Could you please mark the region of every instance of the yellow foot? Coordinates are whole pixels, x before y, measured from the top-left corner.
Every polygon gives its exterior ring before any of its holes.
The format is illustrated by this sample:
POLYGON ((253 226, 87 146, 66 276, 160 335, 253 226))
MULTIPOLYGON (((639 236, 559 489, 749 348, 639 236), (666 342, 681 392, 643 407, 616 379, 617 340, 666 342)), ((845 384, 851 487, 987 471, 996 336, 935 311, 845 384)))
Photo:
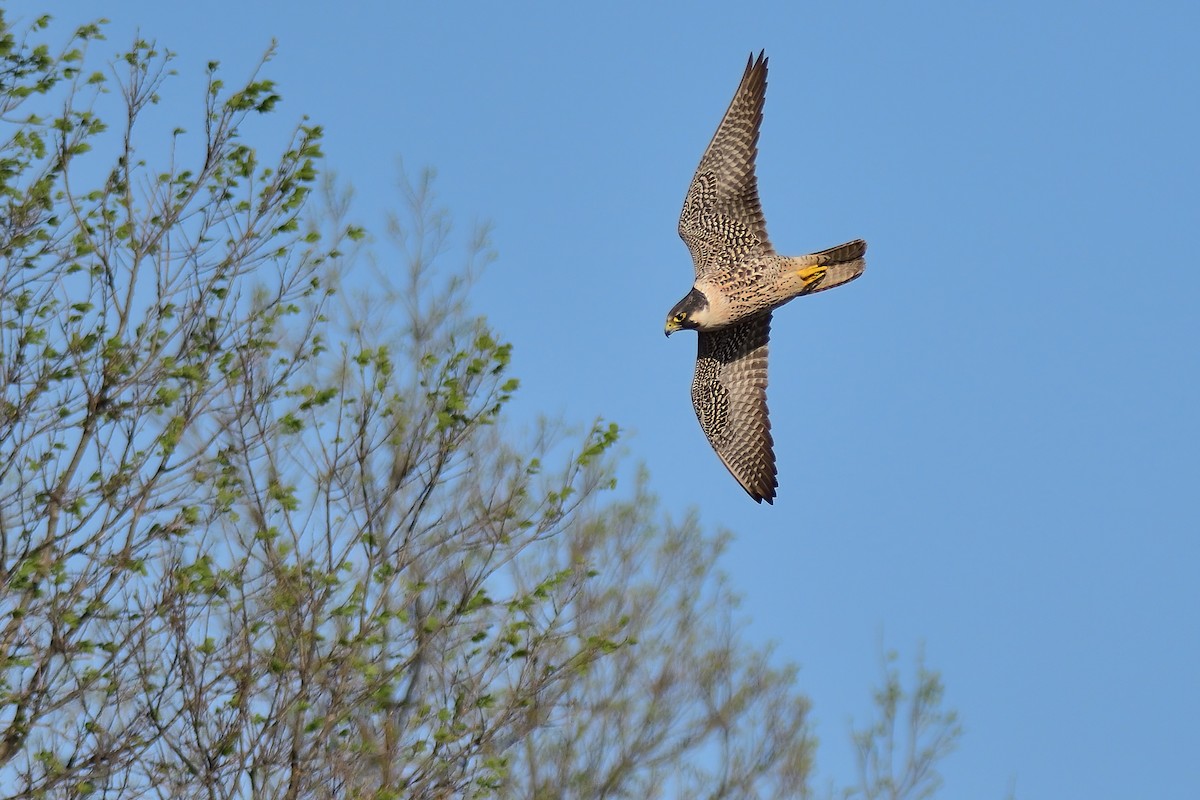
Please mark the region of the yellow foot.
POLYGON ((823 266, 813 266, 799 270, 797 274, 803 282, 802 292, 809 292, 816 288, 823 280, 827 273, 827 268, 823 266))

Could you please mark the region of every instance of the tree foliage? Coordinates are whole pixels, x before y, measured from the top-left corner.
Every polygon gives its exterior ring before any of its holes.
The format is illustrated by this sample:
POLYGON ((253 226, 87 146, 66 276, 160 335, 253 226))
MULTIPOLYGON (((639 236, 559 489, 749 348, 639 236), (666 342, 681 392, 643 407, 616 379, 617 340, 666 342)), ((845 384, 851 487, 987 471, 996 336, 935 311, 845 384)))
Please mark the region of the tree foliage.
POLYGON ((518 383, 510 374, 511 348, 468 310, 467 291, 488 250, 485 230, 458 249, 426 179, 404 186, 405 205, 389 226, 395 261, 366 275, 345 196, 330 190, 323 212, 313 206, 322 130, 302 123, 271 153, 241 136, 250 119, 272 114, 280 98, 272 81, 257 76, 230 88, 213 62, 197 131, 174 128, 164 146, 145 131, 171 76, 172 55, 140 39, 102 71, 85 73, 86 49, 102 37, 100 25, 84 26, 59 52, 33 41, 48 25, 41 18, 20 34, 1 21, 0 254, 0 771, 1 796, 311 797, 796 796, 804 791, 812 747, 792 674, 739 640, 730 590, 713 568, 722 543, 700 535, 697 520, 662 521, 642 480, 628 497, 611 493, 615 426, 601 421, 574 435, 548 423, 522 439, 498 424, 518 383))

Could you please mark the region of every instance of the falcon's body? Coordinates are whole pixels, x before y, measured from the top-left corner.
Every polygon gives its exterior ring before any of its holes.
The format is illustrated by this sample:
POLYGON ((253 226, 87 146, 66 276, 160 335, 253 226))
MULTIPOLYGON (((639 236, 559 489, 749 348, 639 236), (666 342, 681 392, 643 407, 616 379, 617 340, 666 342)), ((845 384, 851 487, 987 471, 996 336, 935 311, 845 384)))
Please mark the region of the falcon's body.
POLYGON ((701 427, 725 465, 754 500, 772 502, 778 485, 766 403, 767 357, 771 312, 795 297, 831 288, 854 279, 864 270, 866 243, 858 240, 810 255, 791 257, 777 255, 769 242, 757 192, 755 160, 766 85, 767 61, 761 52, 756 60, 751 57, 741 83, 696 172, 686 197, 678 230, 692 254, 696 273, 692 291, 672 309, 667 319, 666 334, 686 328, 698 330, 698 357, 692 387, 693 404, 701 427))

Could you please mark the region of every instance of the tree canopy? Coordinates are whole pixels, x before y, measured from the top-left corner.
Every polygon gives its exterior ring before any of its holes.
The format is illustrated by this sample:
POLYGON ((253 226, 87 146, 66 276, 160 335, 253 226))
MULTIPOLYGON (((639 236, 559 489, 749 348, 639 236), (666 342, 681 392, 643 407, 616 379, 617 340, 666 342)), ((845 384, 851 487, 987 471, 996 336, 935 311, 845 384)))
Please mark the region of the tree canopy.
POLYGON ((216 61, 209 65, 203 107, 159 141, 144 122, 170 87, 172 55, 143 39, 91 72, 102 24, 84 25, 58 50, 42 42, 46 17, 17 32, 0 17, 0 372, 0 797, 794 797, 807 795, 815 745, 794 674, 741 636, 731 586, 715 567, 725 539, 706 534, 694 514, 674 519, 660 510, 643 475, 633 487, 615 487, 616 425, 602 420, 577 428, 548 421, 524 436, 505 423, 505 405, 520 385, 511 372, 511 348, 468 303, 473 277, 491 255, 486 228, 458 235, 434 196, 430 175, 405 182, 385 237, 373 239, 352 220, 351 195, 320 179, 322 129, 305 121, 276 143, 245 140, 245 122, 275 112, 279 88, 261 75, 227 86, 216 61), (367 247, 384 252, 370 268, 367 247))

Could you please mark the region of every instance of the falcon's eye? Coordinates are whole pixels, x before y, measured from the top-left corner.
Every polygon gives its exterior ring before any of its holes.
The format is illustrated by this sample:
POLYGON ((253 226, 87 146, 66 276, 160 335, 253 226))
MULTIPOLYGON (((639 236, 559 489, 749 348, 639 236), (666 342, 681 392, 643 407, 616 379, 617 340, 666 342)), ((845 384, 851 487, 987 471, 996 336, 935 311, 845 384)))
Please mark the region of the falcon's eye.
POLYGON ((680 323, 684 321, 687 316, 686 312, 678 312, 674 317, 674 322, 680 323))

